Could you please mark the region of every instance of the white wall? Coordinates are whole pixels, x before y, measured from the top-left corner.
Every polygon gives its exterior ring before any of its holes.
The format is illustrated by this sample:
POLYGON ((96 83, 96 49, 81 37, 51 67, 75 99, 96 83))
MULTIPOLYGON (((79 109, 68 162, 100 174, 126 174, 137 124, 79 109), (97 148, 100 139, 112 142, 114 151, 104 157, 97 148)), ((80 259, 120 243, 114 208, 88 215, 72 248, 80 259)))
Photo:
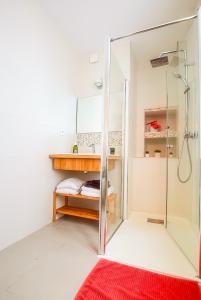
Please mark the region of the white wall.
MULTIPOLYGON (((78 97, 87 97, 97 95, 102 93, 103 89, 97 89, 94 83, 96 80, 101 78, 104 79, 104 44, 103 48, 94 53, 98 55, 98 62, 93 64, 89 63, 89 58, 91 54, 95 54, 92 52, 87 52, 83 53, 80 57, 79 66, 79 74, 78 72, 76 91, 78 97)), ((130 79, 130 40, 123 40, 111 44, 112 46, 112 52, 116 58, 121 69, 122 73, 126 79, 130 79)))
POLYGON ((167 99, 166 94, 166 67, 152 68, 149 61, 144 61, 146 62, 134 66, 134 71, 136 75, 135 77, 136 83, 136 98, 132 100, 135 102, 134 106, 136 117, 132 122, 133 126, 133 131, 136 131, 135 150, 135 157, 144 157, 144 110, 146 109, 164 107, 166 106, 167 99))
POLYGON ((158 159, 152 158, 144 158, 144 110, 149 108, 166 107, 166 82, 165 67, 162 67, 153 69, 150 64, 149 60, 137 62, 135 59, 135 52, 133 51, 132 67, 131 72, 131 90, 129 102, 130 111, 129 124, 129 159, 128 190, 129 214, 133 211, 154 215, 165 215, 166 185, 166 161, 163 157, 158 159))
POLYGON ((73 63, 76 59, 74 50, 69 49, 70 42, 66 41, 53 23, 45 15, 41 9, 38 1, 30 0, 2 0, 0 4, 0 115, 0 138, 1 142, 0 151, 1 166, 0 171, 1 182, 0 187, 0 249, 2 249, 52 221, 52 193, 56 183, 65 175, 52 171, 51 162, 48 157, 49 153, 69 151, 75 138, 75 99, 71 78, 75 78, 76 68, 73 63), (58 134, 64 129, 64 135, 58 134))
POLYGON ((111 48, 117 60, 120 67, 121 71, 125 78, 126 79, 129 81, 130 79, 130 73, 131 69, 130 66, 131 52, 130 54, 131 48, 131 44, 129 39, 124 39, 122 40, 121 40, 113 42, 111 48))
POLYGON ((166 160, 162 158, 163 159, 151 158, 134 158, 130 160, 129 185, 129 205, 130 211, 138 212, 152 215, 165 215, 165 206, 166 184, 166 160))
POLYGON ((79 67, 77 79, 76 93, 78 97, 87 97, 92 96, 99 95, 102 93, 102 89, 98 89, 94 84, 96 80, 98 80, 103 77, 104 69, 104 58, 103 51, 101 50, 97 52, 94 54, 98 54, 98 61, 95 63, 89 63, 89 56, 95 53, 81 53, 83 54, 80 57, 79 63, 79 67))

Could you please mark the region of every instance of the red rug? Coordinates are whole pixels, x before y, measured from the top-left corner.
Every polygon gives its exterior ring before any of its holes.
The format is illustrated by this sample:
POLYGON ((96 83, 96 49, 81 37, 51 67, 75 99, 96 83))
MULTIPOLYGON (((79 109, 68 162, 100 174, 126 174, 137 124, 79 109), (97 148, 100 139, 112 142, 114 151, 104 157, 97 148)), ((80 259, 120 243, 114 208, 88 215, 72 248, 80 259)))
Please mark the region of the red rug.
POLYGON ((74 300, 201 300, 201 293, 197 282, 192 280, 187 280, 164 275, 128 266, 103 259, 101 259, 88 276, 76 296, 74 300))

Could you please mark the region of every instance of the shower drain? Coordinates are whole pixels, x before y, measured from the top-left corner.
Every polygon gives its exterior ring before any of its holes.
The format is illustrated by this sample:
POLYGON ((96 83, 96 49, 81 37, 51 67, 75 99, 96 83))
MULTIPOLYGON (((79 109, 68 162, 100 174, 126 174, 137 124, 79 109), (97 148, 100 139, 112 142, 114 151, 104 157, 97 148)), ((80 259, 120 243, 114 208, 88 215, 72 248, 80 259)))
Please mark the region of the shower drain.
POLYGON ((151 218, 147 218, 147 222, 157 224, 164 224, 164 220, 160 219, 151 218))

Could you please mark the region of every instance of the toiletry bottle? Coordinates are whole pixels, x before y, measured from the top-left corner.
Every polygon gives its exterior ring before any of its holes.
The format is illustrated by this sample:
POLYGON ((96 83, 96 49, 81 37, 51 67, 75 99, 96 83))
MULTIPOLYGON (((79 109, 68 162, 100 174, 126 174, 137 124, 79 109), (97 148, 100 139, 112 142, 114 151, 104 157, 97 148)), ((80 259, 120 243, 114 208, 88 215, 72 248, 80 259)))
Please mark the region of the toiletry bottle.
POLYGON ((73 146, 73 153, 78 153, 78 147, 76 142, 73 146))

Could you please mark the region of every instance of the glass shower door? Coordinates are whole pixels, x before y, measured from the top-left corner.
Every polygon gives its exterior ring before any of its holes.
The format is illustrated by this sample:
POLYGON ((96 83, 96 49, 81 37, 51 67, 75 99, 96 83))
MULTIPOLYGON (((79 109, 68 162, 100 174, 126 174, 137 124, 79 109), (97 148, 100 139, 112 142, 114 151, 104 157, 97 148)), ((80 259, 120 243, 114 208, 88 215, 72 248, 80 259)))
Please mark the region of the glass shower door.
POLYGON ((109 170, 108 175, 108 190, 109 194, 112 193, 113 199, 108 198, 106 210, 107 210, 107 231, 106 240, 108 241, 123 220, 123 212, 124 190, 124 141, 125 133, 124 135, 125 127, 125 79, 119 65, 114 53, 111 51, 110 79, 110 86, 109 109, 109 116, 108 139, 108 146, 109 164, 115 157, 115 164, 113 169, 109 170))
POLYGON ((100 240, 99 253, 104 255, 106 242, 107 243, 123 220, 124 190, 124 150, 125 128, 125 104, 126 100, 125 93, 125 79, 113 51, 110 46, 108 55, 110 61, 108 71, 108 78, 105 89, 107 89, 105 97, 104 112, 104 128, 103 147, 102 160, 101 183, 100 220, 100 240))
POLYGON ((195 19, 190 25, 183 41, 178 43, 178 48, 179 52, 171 57, 167 72, 167 129, 168 127, 167 149, 167 219, 166 219, 168 231, 188 259, 198 271, 199 261, 199 225, 200 221, 199 192, 200 164, 199 141, 199 122, 200 118, 199 114, 198 67, 197 22, 195 19), (173 129, 172 120, 172 115, 173 109, 176 113, 176 125, 173 129))

